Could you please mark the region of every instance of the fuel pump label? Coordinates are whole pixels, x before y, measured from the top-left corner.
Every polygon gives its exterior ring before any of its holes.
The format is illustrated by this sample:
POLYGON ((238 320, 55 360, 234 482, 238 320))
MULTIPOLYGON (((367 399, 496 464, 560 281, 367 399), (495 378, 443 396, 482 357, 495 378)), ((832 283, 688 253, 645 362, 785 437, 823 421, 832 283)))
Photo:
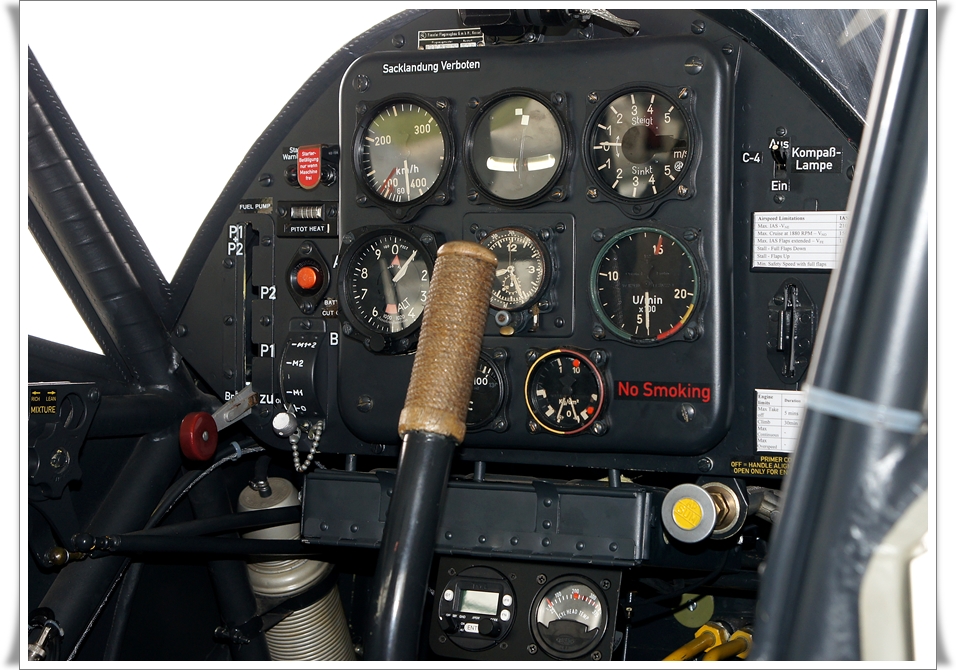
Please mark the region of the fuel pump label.
POLYGON ((780 211, 776 212, 753 212, 752 268, 778 269, 833 270, 840 256, 849 221, 846 211, 780 211))
POLYGON ((755 414, 757 451, 784 453, 792 453, 796 448, 805 411, 805 392, 767 389, 756 389, 755 414))

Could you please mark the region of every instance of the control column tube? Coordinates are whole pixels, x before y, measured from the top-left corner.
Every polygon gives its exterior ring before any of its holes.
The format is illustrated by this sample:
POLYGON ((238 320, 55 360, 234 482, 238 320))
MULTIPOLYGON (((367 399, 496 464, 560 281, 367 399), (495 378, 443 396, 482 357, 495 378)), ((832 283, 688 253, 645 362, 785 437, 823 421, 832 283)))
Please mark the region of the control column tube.
POLYGON ((443 245, 438 252, 405 406, 400 416, 399 433, 403 440, 394 490, 386 520, 373 589, 373 603, 366 647, 366 660, 416 660, 427 585, 441 509, 454 450, 464 439, 468 404, 478 360, 497 258, 491 251, 474 243, 455 241, 443 245))

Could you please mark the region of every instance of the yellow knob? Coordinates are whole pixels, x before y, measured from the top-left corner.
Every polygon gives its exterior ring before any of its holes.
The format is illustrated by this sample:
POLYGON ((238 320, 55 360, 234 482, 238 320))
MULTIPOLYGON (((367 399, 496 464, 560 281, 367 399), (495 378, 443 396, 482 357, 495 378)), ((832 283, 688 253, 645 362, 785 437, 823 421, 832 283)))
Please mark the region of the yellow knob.
POLYGON ((677 501, 673 508, 672 514, 674 521, 681 529, 688 530, 693 530, 700 524, 703 517, 703 510, 700 504, 695 500, 686 496, 677 501))

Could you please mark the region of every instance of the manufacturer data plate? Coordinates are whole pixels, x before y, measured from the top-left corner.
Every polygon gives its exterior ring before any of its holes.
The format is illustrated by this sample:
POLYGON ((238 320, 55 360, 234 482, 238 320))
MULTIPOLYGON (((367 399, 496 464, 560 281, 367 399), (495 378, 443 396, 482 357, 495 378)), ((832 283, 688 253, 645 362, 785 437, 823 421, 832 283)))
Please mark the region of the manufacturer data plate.
POLYGON ((804 392, 772 389, 755 389, 756 400, 755 411, 757 452, 792 453, 796 448, 805 411, 806 397, 804 392))
POLYGON ((484 35, 481 28, 464 28, 460 29, 440 30, 427 30, 418 32, 418 50, 451 49, 484 46, 484 35))
POLYGON ((833 270, 840 255, 849 221, 847 211, 795 211, 791 212, 753 212, 752 268, 799 270, 833 270))

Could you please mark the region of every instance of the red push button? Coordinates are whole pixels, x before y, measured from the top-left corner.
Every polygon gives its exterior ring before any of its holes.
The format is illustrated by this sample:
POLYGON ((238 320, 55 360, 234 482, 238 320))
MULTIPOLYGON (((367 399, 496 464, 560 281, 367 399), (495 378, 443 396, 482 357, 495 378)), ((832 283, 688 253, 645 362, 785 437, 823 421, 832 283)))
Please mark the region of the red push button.
POLYGON ((183 454, 190 460, 201 461, 209 460, 215 453, 218 442, 218 432, 214 418, 208 412, 194 412, 186 415, 181 423, 180 430, 180 443, 183 454))
POLYGON ((296 274, 296 281, 299 287, 304 290, 310 290, 316 288, 320 282, 320 273, 318 269, 312 266, 307 265, 299 269, 296 274))

